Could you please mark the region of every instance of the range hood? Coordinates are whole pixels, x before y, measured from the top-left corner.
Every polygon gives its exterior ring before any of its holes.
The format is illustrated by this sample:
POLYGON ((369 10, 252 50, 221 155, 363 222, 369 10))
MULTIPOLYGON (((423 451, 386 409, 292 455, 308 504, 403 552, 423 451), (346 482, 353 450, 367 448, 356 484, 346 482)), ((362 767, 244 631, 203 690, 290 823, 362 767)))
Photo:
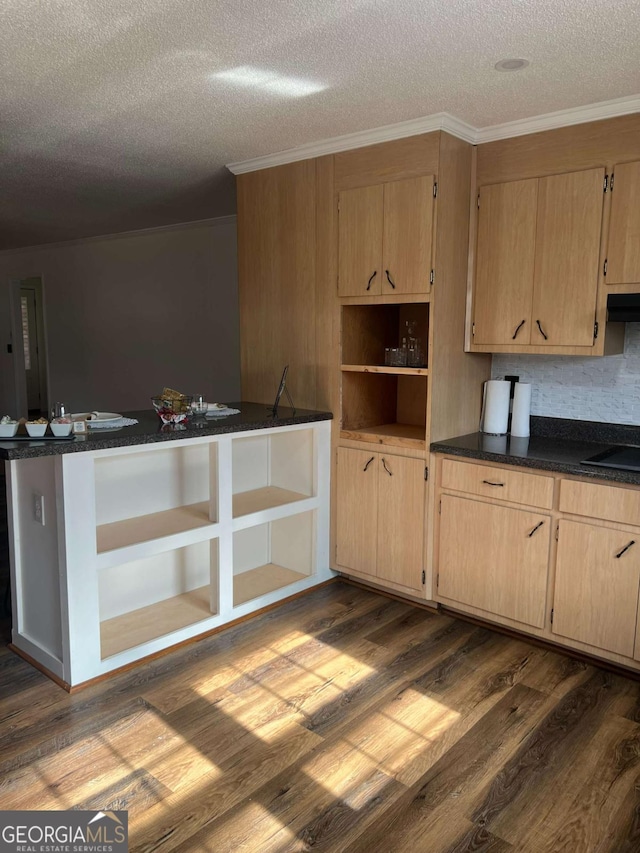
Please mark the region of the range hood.
POLYGON ((611 322, 640 322, 640 293, 632 293, 630 294, 609 294, 607 300, 608 320, 611 322))

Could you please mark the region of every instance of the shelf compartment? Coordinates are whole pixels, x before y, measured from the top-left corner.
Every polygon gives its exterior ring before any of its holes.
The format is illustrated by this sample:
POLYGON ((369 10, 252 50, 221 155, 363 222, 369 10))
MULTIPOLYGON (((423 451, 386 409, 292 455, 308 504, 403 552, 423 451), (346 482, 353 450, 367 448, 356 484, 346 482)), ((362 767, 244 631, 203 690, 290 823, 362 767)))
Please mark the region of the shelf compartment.
POLYGON ((234 439, 232 446, 233 511, 234 518, 307 499, 316 495, 314 433, 312 429, 301 429, 263 436, 251 436, 234 439))
POLYGON ((316 512, 308 511, 271 522, 246 528, 233 534, 233 602, 235 607, 261 597, 295 583, 309 578, 315 571, 316 512))
POLYGON ((158 450, 108 455, 96 459, 94 464, 97 543, 99 553, 218 522, 218 510, 217 441, 158 450))
POLYGON ((383 365, 356 365, 346 364, 341 367, 342 372, 374 373, 379 374, 418 376, 425 376, 429 373, 428 368, 424 367, 419 368, 409 367, 395 367, 383 365))
POLYGON ((103 659, 172 633, 219 614, 218 540, 213 540, 169 551, 151 558, 145 558, 105 569, 99 575, 99 598, 101 653, 103 659))
POLYGON ((341 436, 343 438, 393 446, 402 446, 423 450, 426 445, 426 426, 427 376, 374 374, 375 373, 345 372, 342 376, 342 413, 341 436))
POLYGON ((97 553, 102 553, 127 547, 141 543, 212 525, 209 515, 209 501, 127 519, 98 526, 96 532, 97 553))
POLYGON ((351 367, 359 365, 371 367, 375 366, 384 367, 385 348, 401 346, 403 337, 406 333, 406 321, 416 322, 416 336, 421 342, 425 356, 425 369, 428 365, 429 303, 413 303, 408 304, 348 305, 342 305, 342 363, 351 367))

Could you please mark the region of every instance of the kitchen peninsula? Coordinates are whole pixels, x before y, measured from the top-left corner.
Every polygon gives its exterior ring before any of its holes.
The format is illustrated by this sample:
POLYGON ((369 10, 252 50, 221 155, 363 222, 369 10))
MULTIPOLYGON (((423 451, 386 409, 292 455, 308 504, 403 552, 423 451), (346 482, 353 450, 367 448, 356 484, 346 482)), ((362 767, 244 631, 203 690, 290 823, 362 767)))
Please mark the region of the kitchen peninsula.
POLYGON ((163 427, 153 411, 126 413, 140 423, 118 430, 96 430, 68 441, 0 441, 0 459, 5 460, 7 475, 13 619, 12 647, 68 690, 217 628, 330 579, 329 542, 330 413, 280 408, 276 417, 262 404, 234 403, 240 414, 188 423, 184 428, 163 427))

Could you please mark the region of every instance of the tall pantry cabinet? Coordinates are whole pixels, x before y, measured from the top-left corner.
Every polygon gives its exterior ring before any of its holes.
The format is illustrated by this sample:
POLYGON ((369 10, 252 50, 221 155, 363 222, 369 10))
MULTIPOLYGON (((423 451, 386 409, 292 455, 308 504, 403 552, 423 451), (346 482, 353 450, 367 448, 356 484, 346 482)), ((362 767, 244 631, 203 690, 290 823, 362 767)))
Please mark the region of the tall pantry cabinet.
POLYGON ((333 410, 332 529, 332 568, 364 582, 414 598, 431 599, 428 451, 430 441, 477 430, 482 383, 490 374, 490 356, 463 352, 472 146, 441 131, 238 175, 238 215, 242 398, 271 403, 283 365, 289 363, 290 389, 296 406, 333 410), (409 334, 420 342, 422 355, 409 365, 385 365, 385 348, 398 348, 409 334))

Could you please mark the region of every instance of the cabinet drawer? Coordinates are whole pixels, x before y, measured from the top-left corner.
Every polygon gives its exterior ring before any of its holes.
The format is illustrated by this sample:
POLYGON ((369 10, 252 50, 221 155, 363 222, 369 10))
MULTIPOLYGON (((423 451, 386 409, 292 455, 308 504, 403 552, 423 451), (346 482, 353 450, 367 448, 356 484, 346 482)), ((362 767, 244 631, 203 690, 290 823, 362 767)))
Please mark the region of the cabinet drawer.
POLYGON ((560 494, 560 508, 562 512, 633 525, 640 526, 640 489, 628 489, 612 486, 568 480, 562 480, 560 494))
POLYGON ((495 498, 516 503, 548 509, 552 508, 554 481, 552 477, 521 472, 502 467, 495 467, 445 459, 442 468, 442 488, 465 492, 475 495, 495 498))

